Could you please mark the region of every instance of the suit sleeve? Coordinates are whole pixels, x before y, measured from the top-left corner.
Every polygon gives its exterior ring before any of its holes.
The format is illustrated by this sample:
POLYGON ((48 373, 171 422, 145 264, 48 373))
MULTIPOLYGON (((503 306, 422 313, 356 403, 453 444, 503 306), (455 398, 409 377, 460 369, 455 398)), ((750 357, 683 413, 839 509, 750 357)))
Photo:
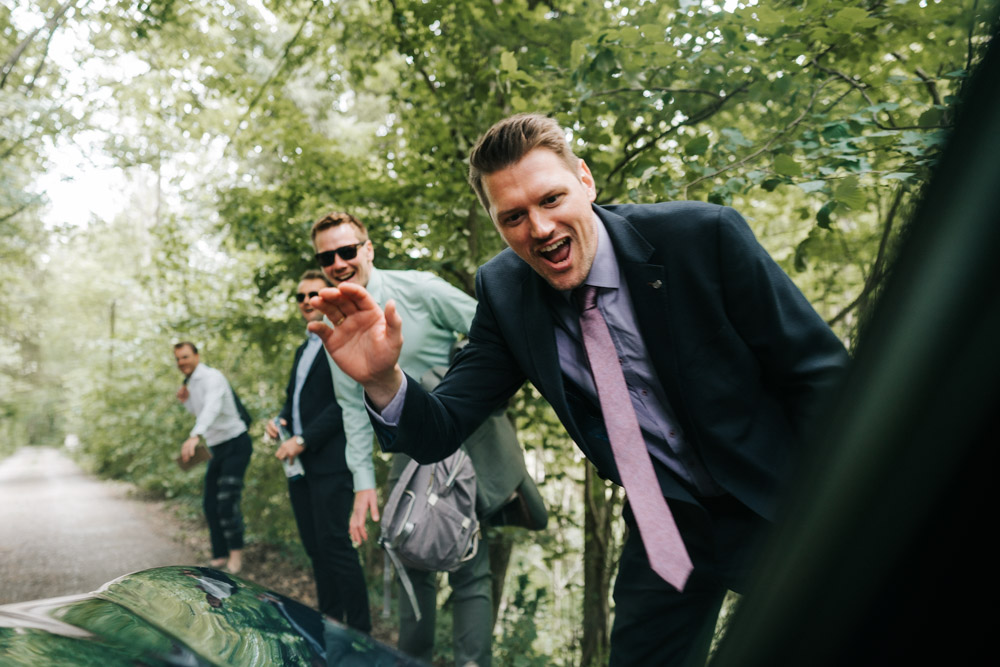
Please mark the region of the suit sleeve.
POLYGON ((289 381, 285 390, 286 399, 281 410, 278 415, 279 419, 284 419, 288 425, 292 425, 292 407, 295 382, 298 363, 304 346, 300 346, 295 353, 289 381))
POLYGON ((781 401, 790 422, 800 437, 806 437, 809 426, 822 411, 823 403, 842 378, 848 362, 845 347, 785 273, 759 244, 743 218, 734 209, 724 208, 720 213, 716 242, 726 310, 737 332, 759 361, 765 383, 781 401))

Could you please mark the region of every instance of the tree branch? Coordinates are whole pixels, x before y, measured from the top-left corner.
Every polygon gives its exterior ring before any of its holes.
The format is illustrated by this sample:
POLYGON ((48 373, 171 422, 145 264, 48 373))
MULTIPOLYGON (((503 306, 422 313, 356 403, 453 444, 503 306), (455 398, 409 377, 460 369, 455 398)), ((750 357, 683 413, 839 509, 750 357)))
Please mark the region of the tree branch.
MULTIPOLYGON (((745 81, 729 93, 717 97, 716 101, 695 113, 680 123, 670 125, 663 131, 654 137, 650 138, 643 146, 632 149, 628 148, 641 137, 641 129, 637 131, 627 139, 624 145, 626 146, 622 159, 612 168, 607 177, 608 181, 620 172, 641 153, 654 147, 664 138, 681 127, 695 124, 707 119, 722 109, 722 107, 734 97, 745 90, 751 85, 752 81, 745 81)), ((623 183, 620 177, 617 182, 623 183)))
POLYGON ((36 196, 23 204, 12 212, 0 216, 0 222, 4 222, 14 217, 28 208, 41 202, 41 197, 36 196))
POLYGON ((648 91, 663 92, 675 94, 686 93, 710 96, 718 100, 724 99, 724 95, 704 89, 690 88, 649 87, 636 88, 625 87, 597 92, 591 95, 591 97, 597 97, 614 95, 622 93, 644 93, 648 91))
POLYGON ((924 83, 931 97, 934 104, 940 106, 942 105, 942 101, 936 86, 936 82, 921 68, 918 65, 914 70, 917 75, 924 83))
POLYGON ((67 0, 46 23, 29 34, 15 49, 0 68, 2 75, 0 78, 0 89, 2 89, 6 83, 8 77, 20 58, 28 47, 41 32, 45 30, 54 31, 57 25, 62 18, 79 0, 67 0))
POLYGON ((899 187, 897 191, 890 209, 887 214, 876 258, 874 262, 860 294, 849 304, 828 321, 828 325, 832 326, 841 320, 861 303, 868 298, 880 284, 885 272, 884 267, 891 231, 893 227, 895 217, 901 204, 905 191, 905 187, 899 187))
POLYGON ((49 33, 42 53, 39 59, 39 62, 32 75, 31 81, 27 84, 26 91, 30 93, 34 86, 45 65, 50 47, 52 39, 55 33, 56 28, 53 28, 49 33))
POLYGON ((313 0, 312 4, 302 20, 292 38, 286 43, 281 56, 265 82, 260 88, 255 96, 248 105, 246 110, 239 121, 236 126, 237 133, 242 123, 249 115, 253 109, 284 67, 285 63, 289 57, 290 51, 301 35, 312 14, 322 0, 313 0))
POLYGON ((754 152, 735 162, 727 165, 710 174, 703 175, 684 185, 682 192, 682 198, 686 199, 688 189, 703 181, 714 178, 734 168, 741 166, 754 159, 769 149, 778 139, 791 131, 803 121, 813 106, 821 90, 835 78, 831 77, 822 82, 814 91, 808 103, 799 116, 777 133, 772 136, 767 142, 754 152))
POLYGON ((972 9, 969 13, 970 20, 968 33, 967 36, 967 57, 965 70, 968 74, 972 70, 974 55, 974 49, 973 40, 975 32, 976 18, 976 12, 978 5, 978 0, 973 1, 972 9))

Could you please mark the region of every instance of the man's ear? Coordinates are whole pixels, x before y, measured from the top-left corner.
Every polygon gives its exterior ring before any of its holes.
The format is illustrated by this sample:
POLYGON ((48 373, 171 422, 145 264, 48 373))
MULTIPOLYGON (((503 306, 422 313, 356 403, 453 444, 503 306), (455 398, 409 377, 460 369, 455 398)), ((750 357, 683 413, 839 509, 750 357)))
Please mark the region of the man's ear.
POLYGON ((582 184, 585 186, 588 196, 590 202, 594 202, 596 198, 596 184, 590 170, 583 158, 579 159, 578 172, 578 177, 582 184))

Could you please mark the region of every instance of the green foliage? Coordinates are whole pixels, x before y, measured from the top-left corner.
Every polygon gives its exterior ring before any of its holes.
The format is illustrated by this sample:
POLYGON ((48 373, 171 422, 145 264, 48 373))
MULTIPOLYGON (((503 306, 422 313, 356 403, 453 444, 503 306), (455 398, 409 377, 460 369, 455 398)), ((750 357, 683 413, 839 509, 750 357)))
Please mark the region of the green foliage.
POLYGON ((535 645, 540 620, 539 607, 547 595, 546 589, 541 587, 533 588, 528 575, 522 574, 516 577, 510 602, 503 608, 498 624, 501 629, 501 635, 496 639, 493 649, 494 659, 500 664, 515 667, 539 667, 555 664, 550 656, 539 652, 535 645))
MULTIPOLYGON (((597 177, 599 202, 701 199, 733 206, 744 214, 764 245, 845 339, 883 278, 897 231, 928 175, 954 118, 952 106, 987 41, 995 0, 766 0, 738 2, 727 12, 715 0, 445 2, 441 0, 250 1, 44 2, 0 10, 0 444, 58 442, 64 432, 79 433, 93 469, 197 508, 201 475, 182 472, 171 462, 193 419, 173 399, 180 377, 172 365, 171 342, 196 340, 207 362, 225 372, 257 419, 275 415, 302 325, 288 298, 297 275, 314 264, 307 231, 313 221, 332 207, 352 211, 368 224, 380 267, 432 270, 471 293, 476 267, 502 249, 501 240, 465 182, 468 153, 476 137, 497 119, 522 110, 550 113, 571 131, 573 144, 597 177), (42 224, 44 198, 35 179, 47 170, 46 153, 74 142, 98 146, 129 178, 120 215, 79 228, 42 224)), ((505 664, 574 664, 582 620, 583 462, 549 407, 528 387, 511 404, 529 462, 551 509, 550 530, 526 536, 515 550, 502 612, 497 656, 505 664)), ((284 480, 257 426, 244 506, 253 539, 295 543, 284 480)), ((362 548, 366 563, 376 559, 371 543, 362 548)))

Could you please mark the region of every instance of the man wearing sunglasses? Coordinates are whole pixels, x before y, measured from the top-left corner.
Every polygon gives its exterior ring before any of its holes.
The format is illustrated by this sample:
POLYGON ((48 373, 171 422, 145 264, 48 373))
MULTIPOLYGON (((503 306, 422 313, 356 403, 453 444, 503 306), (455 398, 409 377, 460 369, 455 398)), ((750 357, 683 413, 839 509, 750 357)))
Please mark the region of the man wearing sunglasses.
MULTIPOLYGON (((353 504, 353 486, 345 455, 346 443, 341 412, 333 391, 330 368, 317 335, 307 332, 307 338, 296 351, 283 408, 277 417, 288 437, 282 441, 275 455, 278 459, 301 462, 305 474, 290 476, 288 480, 289 495, 300 536, 312 563, 316 585, 319 611, 364 632, 371 631, 370 610, 364 576, 357 554, 348 536, 348 522, 353 504)), ((309 299, 330 284, 321 271, 313 269, 301 275, 295 294, 299 310, 306 323, 322 320, 322 313, 312 308, 309 299)), ((279 429, 272 419, 266 423, 267 434, 273 439, 279 439, 279 429)))
MULTIPOLYGON (((350 283, 362 286, 382 305, 391 300, 405 317, 404 340, 399 362, 413 377, 421 377, 433 367, 447 366, 452 348, 459 336, 467 335, 476 309, 476 300, 430 272, 379 270, 374 265, 374 248, 363 223, 349 213, 333 212, 318 220, 311 229, 317 260, 334 286, 350 283)), ((476 557, 448 576, 452 588, 454 655, 456 665, 474 664, 485 667, 491 662, 492 600, 487 544, 482 540, 476 557)), ((349 529, 352 537, 358 543, 367 539, 366 519, 369 512, 374 520, 379 520, 372 453, 374 434, 365 407, 362 387, 331 363, 337 398, 343 411, 348 463, 354 475, 355 503, 349 529)), ((399 596, 400 628, 399 649, 429 663, 432 659, 435 629, 437 573, 407 570, 423 617, 418 622, 407 595, 399 596)), ((410 459, 398 454, 393 460, 390 484, 410 459)))

